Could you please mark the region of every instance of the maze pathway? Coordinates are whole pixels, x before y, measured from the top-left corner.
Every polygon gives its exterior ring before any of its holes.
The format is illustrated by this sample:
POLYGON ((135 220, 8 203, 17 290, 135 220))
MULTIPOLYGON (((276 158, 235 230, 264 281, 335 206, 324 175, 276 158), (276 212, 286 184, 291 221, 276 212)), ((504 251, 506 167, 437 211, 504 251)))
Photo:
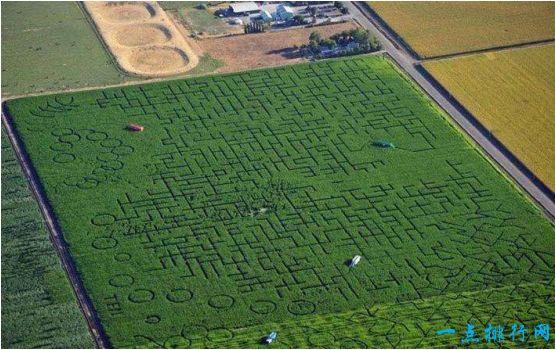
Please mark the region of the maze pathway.
POLYGON ((223 337, 232 329, 356 310, 379 304, 406 303, 446 295, 535 283, 553 284, 554 266, 554 239, 552 223, 506 178, 501 174, 387 58, 375 56, 333 60, 250 72, 9 101, 8 110, 42 182, 83 279, 111 342, 116 346, 190 345, 190 341, 212 329, 223 337), (131 133, 125 127, 129 122, 146 126, 142 133, 131 133), (355 255, 363 256, 356 269, 348 269, 346 261, 355 255), (376 147, 378 140, 392 142, 396 148, 376 147))

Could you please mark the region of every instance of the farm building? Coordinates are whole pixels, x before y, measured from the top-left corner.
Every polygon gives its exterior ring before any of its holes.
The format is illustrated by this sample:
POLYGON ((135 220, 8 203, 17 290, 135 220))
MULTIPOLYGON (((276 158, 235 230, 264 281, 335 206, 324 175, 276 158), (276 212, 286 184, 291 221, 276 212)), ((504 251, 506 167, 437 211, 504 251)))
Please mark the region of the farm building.
POLYGON ((303 6, 316 5, 333 4, 333 1, 290 1, 289 3, 293 6, 303 6))
POLYGON ((254 2, 236 2, 238 3, 233 3, 229 5, 229 10, 233 15, 242 16, 250 14, 259 12, 260 10, 258 5, 254 2))
POLYGON ((262 21, 267 22, 271 22, 273 19, 272 15, 266 10, 262 10, 261 13, 261 17, 262 21))
POLYGON ((277 21, 278 20, 284 21, 292 19, 294 16, 294 11, 288 6, 282 4, 277 7, 275 16, 277 21))

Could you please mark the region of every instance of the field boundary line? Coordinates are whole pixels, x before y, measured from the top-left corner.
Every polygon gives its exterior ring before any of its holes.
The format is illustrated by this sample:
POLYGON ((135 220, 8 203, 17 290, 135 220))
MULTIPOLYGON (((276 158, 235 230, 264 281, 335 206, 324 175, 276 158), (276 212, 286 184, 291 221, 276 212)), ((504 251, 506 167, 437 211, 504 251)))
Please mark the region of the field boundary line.
POLYGON ((184 74, 165 77, 147 78, 112 84, 106 85, 81 87, 65 90, 45 91, 41 92, 16 95, 3 96, 1 97, 2 103, 12 100, 29 97, 44 96, 49 96, 54 95, 107 89, 123 87, 154 83, 170 82, 178 80, 198 78, 199 77, 224 76, 237 74, 268 69, 280 68, 284 68, 292 65, 317 62, 328 60, 335 60, 346 59, 350 57, 359 56, 375 55, 385 53, 384 49, 373 52, 361 54, 344 56, 332 57, 315 60, 306 59, 305 61, 273 65, 266 66, 223 73, 219 72, 213 72, 197 74, 184 74))
POLYGON ((51 206, 47 198, 39 178, 34 168, 22 142, 15 129, 6 105, 3 101, 2 106, 2 120, 6 128, 7 135, 32 192, 39 206, 42 215, 48 229, 50 240, 59 257, 70 283, 78 304, 86 321, 91 335, 98 348, 111 348, 110 342, 103 328, 99 318, 79 276, 75 263, 69 252, 68 246, 63 237, 62 233, 51 206))
POLYGON ((489 48, 459 52, 459 53, 450 54, 434 56, 426 58, 421 59, 421 62, 429 62, 452 59, 457 59, 457 58, 475 55, 483 53, 507 51, 517 49, 526 49, 526 48, 543 46, 556 43, 554 39, 545 39, 547 40, 542 40, 515 44, 502 46, 498 46, 489 48))
POLYGON ((394 45, 398 48, 402 47, 404 51, 417 61, 428 61, 445 59, 495 51, 510 50, 510 49, 548 44, 555 42, 555 38, 520 42, 512 44, 487 47, 485 48, 461 51, 444 54, 429 56, 424 56, 416 52, 409 43, 388 24, 367 2, 354 1, 352 2, 361 12, 369 14, 367 17, 384 36, 391 40, 394 45))
POLYGON ((405 39, 398 34, 394 29, 374 11, 368 3, 359 1, 351 1, 364 15, 367 14, 366 18, 369 19, 382 34, 391 41, 394 46, 399 49, 403 49, 412 59, 418 61, 423 59, 405 40, 405 39))

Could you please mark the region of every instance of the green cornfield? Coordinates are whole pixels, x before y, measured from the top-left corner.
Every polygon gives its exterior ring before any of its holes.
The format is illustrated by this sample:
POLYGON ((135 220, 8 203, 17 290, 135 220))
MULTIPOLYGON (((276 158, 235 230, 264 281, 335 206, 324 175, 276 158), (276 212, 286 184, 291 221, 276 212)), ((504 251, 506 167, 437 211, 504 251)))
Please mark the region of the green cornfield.
MULTIPOLYGON (((549 322, 553 331, 554 226, 527 197, 468 141, 435 105, 384 56, 363 56, 232 74, 7 101, 7 110, 43 185, 85 285, 113 347, 257 347, 266 333, 278 329, 277 347, 304 347, 457 346, 468 321, 476 322, 477 329, 496 321, 510 327, 511 322, 549 322), (458 335, 437 336, 437 328, 458 327, 458 335), (347 262, 357 254, 363 259, 351 270, 347 262), (129 131, 128 123, 145 126, 142 132, 129 131), (393 148, 376 147, 377 141, 393 143, 393 148)), ((544 341, 528 334, 526 346, 548 346, 544 341)))

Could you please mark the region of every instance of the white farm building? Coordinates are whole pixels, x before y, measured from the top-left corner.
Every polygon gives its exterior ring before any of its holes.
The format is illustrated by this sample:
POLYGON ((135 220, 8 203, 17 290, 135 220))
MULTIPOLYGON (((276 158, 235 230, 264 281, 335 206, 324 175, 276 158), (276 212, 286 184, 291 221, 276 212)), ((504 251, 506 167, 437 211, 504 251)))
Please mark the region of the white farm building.
POLYGON ((233 15, 238 16, 242 16, 250 14, 259 12, 260 10, 259 6, 254 2, 238 2, 234 3, 229 4, 229 10, 233 15))
POLYGON ((286 21, 292 19, 294 16, 294 11, 288 6, 281 4, 276 8, 275 19, 281 21, 286 21))
POLYGON ((261 20, 265 22, 271 22, 273 19, 272 15, 266 10, 262 10, 261 13, 261 20))

